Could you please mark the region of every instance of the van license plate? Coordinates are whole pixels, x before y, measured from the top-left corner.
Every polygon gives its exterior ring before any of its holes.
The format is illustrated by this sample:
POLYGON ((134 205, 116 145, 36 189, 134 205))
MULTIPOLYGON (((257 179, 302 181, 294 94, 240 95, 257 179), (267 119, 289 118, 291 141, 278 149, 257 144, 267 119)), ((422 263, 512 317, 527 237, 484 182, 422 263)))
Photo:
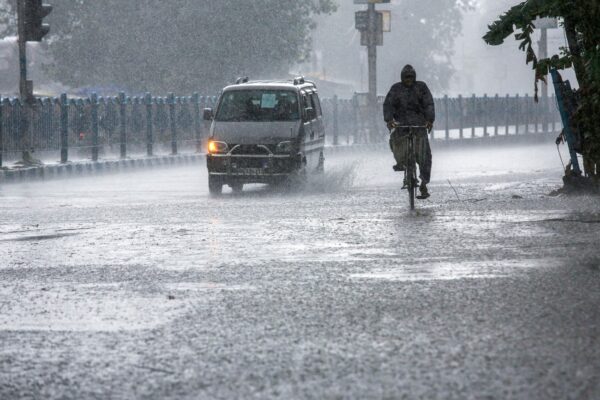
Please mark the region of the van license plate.
POLYGON ((242 168, 237 170, 238 173, 246 175, 262 175, 264 171, 263 169, 259 168, 242 168))

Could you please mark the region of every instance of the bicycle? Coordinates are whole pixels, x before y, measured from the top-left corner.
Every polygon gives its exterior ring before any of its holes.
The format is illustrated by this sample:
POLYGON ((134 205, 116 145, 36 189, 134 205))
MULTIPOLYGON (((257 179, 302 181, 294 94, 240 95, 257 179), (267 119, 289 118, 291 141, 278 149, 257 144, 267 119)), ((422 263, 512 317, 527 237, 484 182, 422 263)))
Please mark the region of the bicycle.
POLYGON ((416 156, 415 151, 415 138, 419 131, 423 131, 427 132, 427 126, 410 126, 400 125, 394 122, 393 128, 390 132, 391 135, 397 130, 401 129, 404 130, 408 129, 407 142, 406 150, 407 150, 406 159, 406 165, 404 169, 404 185, 403 189, 406 188, 408 192, 410 209, 415 210, 415 193, 419 183, 417 176, 416 156))

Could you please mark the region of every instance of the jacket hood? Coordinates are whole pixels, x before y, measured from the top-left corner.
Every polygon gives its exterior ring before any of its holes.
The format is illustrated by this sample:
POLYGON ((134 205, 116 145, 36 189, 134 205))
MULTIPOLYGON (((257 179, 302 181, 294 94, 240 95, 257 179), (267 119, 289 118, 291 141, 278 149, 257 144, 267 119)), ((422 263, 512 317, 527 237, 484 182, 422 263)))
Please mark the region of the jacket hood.
POLYGON ((408 78, 411 77, 416 80, 416 72, 414 68, 410 65, 406 65, 402 70, 401 75, 401 80, 403 81, 408 78))

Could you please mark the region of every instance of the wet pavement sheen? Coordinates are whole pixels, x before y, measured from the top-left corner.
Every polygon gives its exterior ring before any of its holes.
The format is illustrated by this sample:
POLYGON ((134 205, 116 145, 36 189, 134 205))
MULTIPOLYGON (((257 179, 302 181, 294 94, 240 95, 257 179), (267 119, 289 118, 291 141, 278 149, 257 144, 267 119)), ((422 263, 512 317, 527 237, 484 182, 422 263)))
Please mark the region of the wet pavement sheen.
POLYGON ((430 398, 592 399, 600 397, 600 248, 600 201, 592 197, 548 197, 560 184, 561 168, 551 144, 531 147, 434 151, 432 197, 410 213, 406 193, 400 190, 400 177, 391 171, 391 153, 329 156, 325 176, 311 179, 306 188, 290 191, 253 184, 238 196, 226 190, 222 197, 209 198, 204 166, 179 168, 60 181, 0 186, 0 398, 316 398, 430 398))

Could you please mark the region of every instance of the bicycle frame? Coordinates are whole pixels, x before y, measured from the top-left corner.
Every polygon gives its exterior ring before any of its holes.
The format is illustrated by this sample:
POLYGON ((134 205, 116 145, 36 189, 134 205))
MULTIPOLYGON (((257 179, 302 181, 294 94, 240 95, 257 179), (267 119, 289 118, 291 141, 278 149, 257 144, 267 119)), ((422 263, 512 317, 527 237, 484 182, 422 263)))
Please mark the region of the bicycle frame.
POLYGON ((427 131, 427 126, 406 126, 394 124, 394 128, 391 132, 392 134, 397 130, 404 129, 408 129, 407 142, 406 166, 405 167, 405 181, 409 196, 409 203, 411 211, 415 209, 415 195, 417 184, 418 186, 415 148, 415 137, 417 132, 423 130, 427 131))

